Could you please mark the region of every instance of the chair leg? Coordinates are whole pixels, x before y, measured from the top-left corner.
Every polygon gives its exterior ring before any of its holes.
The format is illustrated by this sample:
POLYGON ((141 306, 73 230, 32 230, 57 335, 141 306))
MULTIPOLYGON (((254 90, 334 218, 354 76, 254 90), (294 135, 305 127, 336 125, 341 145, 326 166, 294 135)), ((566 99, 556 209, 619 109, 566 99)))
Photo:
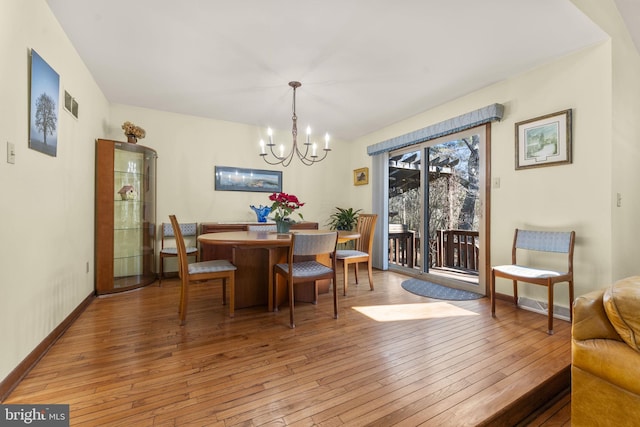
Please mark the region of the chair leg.
POLYGON ((373 291, 374 289, 373 279, 372 270, 372 265, 370 259, 368 262, 367 260, 368 274, 370 286, 370 290, 373 291))
POLYGON ((495 272, 492 268, 491 272, 490 283, 490 293, 491 307, 491 311, 492 317, 495 317, 495 305, 496 301, 495 290, 495 272))
POLYGON ((294 319, 294 284, 289 280, 287 280, 287 284, 289 289, 289 300, 290 322, 290 326, 291 328, 295 328, 294 319))
POLYGON ((573 280, 569 280, 569 294, 570 302, 569 306, 570 312, 570 320, 572 323, 573 319, 573 311, 574 293, 573 280))
POLYGON ((159 270, 159 285, 161 285, 163 277, 163 270, 164 262, 164 258, 161 254, 159 258, 160 263, 159 270))
POLYGON ((359 283, 358 278, 358 262, 354 263, 354 272, 356 286, 359 283))
POLYGON ((337 300, 337 292, 336 277, 335 274, 332 280, 333 288, 334 309, 334 319, 337 319, 338 317, 337 300))
POLYGON ((314 289, 314 297, 313 304, 316 305, 317 305, 318 301, 318 288, 317 281, 314 281, 314 285, 313 283, 314 289))
POLYGON ((186 314, 188 302, 188 288, 189 282, 182 278, 181 283, 181 294, 179 310, 180 326, 184 325, 186 321, 186 314))
POLYGON ((346 260, 347 259, 343 260, 343 295, 345 296, 347 295, 348 277, 348 264, 346 260))
POLYGON ((514 304, 517 308, 518 306, 518 293, 517 284, 517 280, 513 280, 513 292, 514 304))
POLYGON ((550 335, 553 335, 553 317, 554 291, 553 287, 554 285, 553 283, 549 283, 547 284, 548 290, 548 329, 547 333, 550 335))

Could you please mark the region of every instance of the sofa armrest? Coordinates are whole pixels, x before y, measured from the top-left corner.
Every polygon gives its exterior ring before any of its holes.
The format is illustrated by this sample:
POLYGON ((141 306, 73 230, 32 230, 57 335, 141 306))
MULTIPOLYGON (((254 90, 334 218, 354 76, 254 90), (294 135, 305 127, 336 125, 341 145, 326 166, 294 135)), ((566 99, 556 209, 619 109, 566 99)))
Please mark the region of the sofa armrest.
POLYGON ((572 336, 573 340, 604 339, 623 341, 610 322, 604 309, 603 300, 604 290, 598 290, 583 295, 575 299, 573 309, 573 313, 572 336))

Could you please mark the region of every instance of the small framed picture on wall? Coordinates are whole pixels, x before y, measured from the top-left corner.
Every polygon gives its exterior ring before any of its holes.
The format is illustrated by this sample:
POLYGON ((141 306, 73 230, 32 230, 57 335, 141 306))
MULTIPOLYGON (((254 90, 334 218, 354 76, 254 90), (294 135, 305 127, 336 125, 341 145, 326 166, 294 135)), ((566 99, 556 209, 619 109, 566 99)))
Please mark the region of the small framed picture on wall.
POLYGON ((354 185, 367 185, 369 180, 369 169, 366 167, 362 168, 356 169, 354 171, 354 185))
POLYGON ((515 124, 516 170, 529 168, 567 164, 572 163, 572 109, 566 110, 519 122, 515 124))

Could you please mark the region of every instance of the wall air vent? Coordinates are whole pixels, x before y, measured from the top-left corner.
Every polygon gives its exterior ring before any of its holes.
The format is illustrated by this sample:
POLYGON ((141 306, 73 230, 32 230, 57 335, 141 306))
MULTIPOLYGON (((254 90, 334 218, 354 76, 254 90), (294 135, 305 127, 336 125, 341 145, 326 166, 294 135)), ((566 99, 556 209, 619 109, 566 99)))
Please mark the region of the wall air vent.
POLYGON ((65 98, 64 105, 66 110, 73 115, 76 119, 78 118, 78 114, 79 106, 77 101, 65 90, 65 98))

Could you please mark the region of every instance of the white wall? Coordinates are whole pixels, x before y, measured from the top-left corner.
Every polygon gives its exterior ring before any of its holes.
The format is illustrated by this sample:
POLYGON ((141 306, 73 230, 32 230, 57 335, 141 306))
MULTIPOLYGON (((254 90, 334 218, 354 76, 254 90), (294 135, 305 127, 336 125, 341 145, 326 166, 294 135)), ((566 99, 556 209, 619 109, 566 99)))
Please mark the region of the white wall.
MULTIPOLYGON (((168 214, 175 214, 180 221, 256 221, 256 216, 249 205, 269 204, 268 197, 270 193, 214 191, 214 166, 223 166, 283 171, 283 192, 295 194, 306 205, 298 211, 304 215, 305 220, 318 222, 322 226, 327 222, 330 214, 336 206, 352 206, 349 190, 352 186, 352 170, 348 168, 347 150, 343 141, 333 140, 330 146, 332 150, 324 161, 312 166, 304 166, 295 159, 288 168, 266 164, 259 155, 259 139, 266 139, 266 129, 242 124, 215 120, 113 104, 111 111, 111 126, 105 136, 111 139, 124 140, 121 124, 128 120, 144 128, 148 135, 137 142, 158 151, 158 222, 168 222, 168 214)), ((274 140, 283 142, 290 147, 292 138, 290 129, 274 131, 274 140)))
MULTIPOLYGON (((577 234, 575 257, 575 288, 578 295, 607 284, 612 279, 611 256, 611 178, 611 85, 611 48, 609 43, 604 43, 508 80, 498 83, 359 139, 352 146, 352 159, 366 152, 366 146, 425 127, 493 103, 506 105, 503 120, 492 125, 491 150, 492 177, 500 177, 501 187, 491 192, 491 264, 510 263, 513 229, 532 227, 540 229, 559 230, 574 229, 577 234), (515 122, 563 110, 573 108, 573 163, 569 165, 520 170, 515 170, 515 122)), ((522 295, 546 301, 546 288, 529 285, 520 290, 522 295)), ((566 286, 557 286, 556 303, 567 306, 568 294, 566 286)), ((499 293, 511 294, 511 282, 503 281, 496 284, 499 293)), ((371 195, 367 194, 365 204, 371 206, 371 195)))
POLYGON ((597 24, 612 36, 612 78, 610 83, 613 89, 612 106, 612 132, 613 154, 610 160, 612 176, 611 185, 612 245, 611 260, 614 280, 639 274, 638 263, 638 243, 640 239, 640 229, 636 224, 640 211, 640 198, 638 194, 638 184, 640 180, 640 127, 638 123, 640 112, 640 58, 617 10, 611 2, 593 2, 586 0, 574 0, 597 24), (617 193, 621 196, 621 207, 616 204, 617 193))
POLYGON ((2 191, 0 219, 0 379, 4 378, 56 327, 93 291, 94 179, 94 137, 102 133, 108 118, 108 103, 52 15, 44 0, 1 0, 0 5, 0 108, 0 180, 2 191), (28 52, 31 47, 60 75, 61 100, 65 89, 77 98, 80 106, 78 121, 63 109, 59 108, 57 157, 51 157, 28 148, 28 119, 29 67, 28 52), (6 141, 15 143, 16 160, 14 165, 6 162, 6 141), (89 261, 90 271, 85 270, 89 261))

